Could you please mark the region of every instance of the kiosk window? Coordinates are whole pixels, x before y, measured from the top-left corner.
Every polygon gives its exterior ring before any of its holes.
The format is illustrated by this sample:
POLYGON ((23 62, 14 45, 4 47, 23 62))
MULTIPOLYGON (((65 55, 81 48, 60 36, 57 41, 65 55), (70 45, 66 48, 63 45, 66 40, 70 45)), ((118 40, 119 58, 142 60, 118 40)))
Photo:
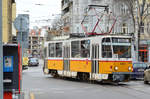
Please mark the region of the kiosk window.
POLYGON ((5 63, 5 67, 11 67, 12 65, 12 58, 10 57, 5 57, 5 58, 4 61, 5 59, 4 65, 5 63))
POLYGON ((4 64, 4 72, 13 72, 13 56, 4 56, 4 61, 3 59, 4 63, 3 66, 4 64))

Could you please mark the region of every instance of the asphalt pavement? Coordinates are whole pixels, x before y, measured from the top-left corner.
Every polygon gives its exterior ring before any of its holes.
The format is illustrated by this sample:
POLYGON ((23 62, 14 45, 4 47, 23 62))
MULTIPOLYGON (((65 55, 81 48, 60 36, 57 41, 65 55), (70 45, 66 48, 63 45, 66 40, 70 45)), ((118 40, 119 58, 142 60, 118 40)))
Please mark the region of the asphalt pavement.
POLYGON ((23 72, 23 82, 22 86, 24 95, 24 99, 149 99, 150 97, 150 85, 146 85, 143 81, 131 81, 126 83, 122 83, 118 85, 112 84, 104 84, 85 82, 80 82, 73 79, 66 79, 58 78, 54 78, 50 75, 44 75, 42 71, 43 62, 44 61, 40 60, 40 65, 37 67, 29 67, 29 69, 24 71, 23 72))

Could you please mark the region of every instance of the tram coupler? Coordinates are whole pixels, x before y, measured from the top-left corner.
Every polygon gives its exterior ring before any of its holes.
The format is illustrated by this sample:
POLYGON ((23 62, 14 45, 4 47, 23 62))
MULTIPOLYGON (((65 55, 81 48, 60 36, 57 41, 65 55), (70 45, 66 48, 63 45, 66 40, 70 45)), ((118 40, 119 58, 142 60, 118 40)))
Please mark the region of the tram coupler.
POLYGON ((125 80, 125 75, 121 74, 113 74, 113 81, 116 82, 121 82, 125 80))

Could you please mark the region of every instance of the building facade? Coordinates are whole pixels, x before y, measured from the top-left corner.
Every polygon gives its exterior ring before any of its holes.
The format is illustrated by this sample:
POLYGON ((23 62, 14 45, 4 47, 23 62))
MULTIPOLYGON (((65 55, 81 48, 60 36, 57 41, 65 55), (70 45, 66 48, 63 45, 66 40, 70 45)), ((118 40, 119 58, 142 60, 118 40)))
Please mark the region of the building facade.
MULTIPOLYGON (((64 23, 63 34, 78 33, 85 33, 82 26, 81 25, 82 20, 86 17, 85 21, 84 26, 88 32, 92 32, 92 30, 96 24, 96 23, 98 19, 92 15, 96 12, 88 11, 88 5, 95 5, 108 6, 108 13, 105 14, 107 14, 111 13, 112 16, 117 19, 117 20, 113 29, 111 33, 113 34, 122 33, 134 33, 135 42, 135 46, 137 46, 138 42, 137 44, 136 39, 138 39, 141 41, 140 42, 138 50, 139 60, 143 62, 149 62, 150 64, 150 5, 150 0, 143 0, 139 0, 139 7, 135 1, 134 3, 136 4, 132 4, 130 5, 128 1, 122 0, 62 0, 61 3, 62 14, 62 18, 64 23), (144 19, 144 21, 140 24, 143 24, 139 27, 138 26, 139 23, 136 21, 140 21, 140 17, 139 16, 141 12, 138 12, 141 10, 141 6, 143 2, 144 1, 146 1, 144 7, 144 15, 142 19, 144 19), (141 28, 140 29, 140 40, 138 37, 137 32, 138 34, 138 28, 141 28), (147 15, 146 19, 143 18, 147 15), (132 6, 133 8, 131 9, 130 7, 132 6), (135 23, 134 21, 133 19, 135 19, 135 23), (131 11, 132 9, 132 13, 131 11), (133 13, 133 17, 132 15, 133 13)), ((108 31, 113 23, 111 20, 106 17, 104 17, 99 23, 100 27, 104 32, 108 32, 108 31)), ((107 9, 95 7, 96 10, 100 10, 98 11, 103 13, 103 11, 107 9)), ((94 32, 100 33, 102 31, 100 31, 96 28, 94 32)), ((136 51, 135 56, 137 52, 138 51, 136 51)))
MULTIPOLYGON (((150 6, 150 1, 149 0, 145 0, 144 11, 145 10, 143 17, 142 15, 142 20, 143 18, 142 24, 140 28, 140 40, 139 55, 139 60, 143 62, 147 62, 150 63, 150 14, 149 16, 150 12, 150 8, 149 4, 150 6), (148 17, 145 17, 146 16, 148 17)), ((144 1, 144 0, 139 0, 140 5, 142 5, 144 1)), ((138 17, 141 17, 139 15, 141 14, 138 12, 138 17)))
MULTIPOLYGON (((108 13, 110 16, 110 12, 117 20, 117 21, 114 28, 113 29, 112 33, 133 33, 133 22, 129 12, 128 7, 122 0, 121 1, 119 0, 62 0, 61 4, 62 12, 62 17, 64 24, 63 32, 64 34, 77 33, 82 33, 84 32, 82 27, 81 24, 82 21, 88 13, 88 16, 86 17, 86 21, 84 25, 84 26, 87 30, 87 31, 91 32, 95 25, 97 21, 97 18, 94 16, 95 12, 90 11, 88 12, 89 7, 87 6, 90 5, 95 5, 108 6, 108 13)), ((107 16, 104 16, 103 19, 99 24, 101 27, 103 31, 107 32, 108 31, 108 27, 109 29, 113 23, 112 20, 110 21, 107 16), (107 23, 109 24, 106 24, 107 23)), ((99 10, 99 12, 102 12, 101 16, 106 8, 102 7, 95 7, 96 10, 99 10)), ((96 30, 96 32, 101 32, 98 30, 96 30)))
POLYGON ((43 50, 44 42, 44 37, 45 36, 41 35, 41 29, 35 28, 37 29, 33 29, 30 31, 29 38, 29 46, 28 50, 29 54, 33 56, 34 57, 42 57, 43 52, 42 54, 43 50))
POLYGON ((15 0, 3 0, 2 3, 2 17, 3 27, 2 25, 3 31, 3 42, 5 43, 12 42, 12 23, 16 15, 16 7, 15 0))

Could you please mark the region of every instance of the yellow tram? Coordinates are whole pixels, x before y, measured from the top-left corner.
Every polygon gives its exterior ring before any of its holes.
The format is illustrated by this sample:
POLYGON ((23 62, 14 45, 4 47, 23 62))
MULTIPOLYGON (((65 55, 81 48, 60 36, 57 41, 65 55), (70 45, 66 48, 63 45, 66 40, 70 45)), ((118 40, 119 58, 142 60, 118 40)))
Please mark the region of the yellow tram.
POLYGON ((109 81, 116 82, 121 82, 128 81, 130 77, 130 75, 133 69, 132 64, 132 57, 131 53, 132 45, 132 37, 130 36, 125 36, 119 35, 121 36, 115 35, 103 35, 99 36, 90 37, 78 38, 71 38, 66 40, 52 41, 46 42, 45 47, 45 53, 44 68, 43 66, 44 73, 54 75, 52 76, 57 76, 70 77, 85 80, 109 81))

